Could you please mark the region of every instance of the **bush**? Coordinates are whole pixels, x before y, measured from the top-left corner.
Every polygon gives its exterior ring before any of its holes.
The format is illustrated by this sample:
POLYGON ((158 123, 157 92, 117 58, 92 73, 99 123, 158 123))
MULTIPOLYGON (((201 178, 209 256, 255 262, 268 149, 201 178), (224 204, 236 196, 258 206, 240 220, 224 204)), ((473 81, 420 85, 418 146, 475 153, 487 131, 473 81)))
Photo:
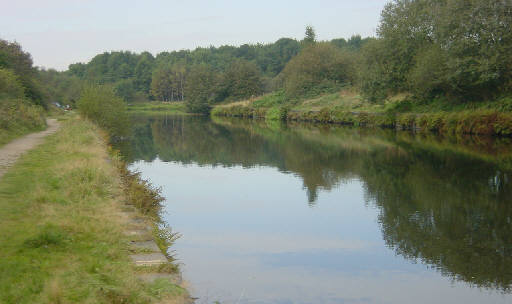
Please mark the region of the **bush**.
POLYGON ((107 131, 111 136, 118 137, 126 136, 129 129, 128 118, 124 101, 114 93, 112 88, 104 86, 91 86, 84 89, 77 103, 78 109, 83 116, 94 122, 107 131))
POLYGON ((0 97, 23 98, 25 94, 25 90, 22 84, 19 80, 15 73, 10 70, 6 69, 0 68, 0 97))
POLYGON ((44 114, 44 110, 42 107, 34 105, 25 99, 17 98, 19 99, 0 99, 0 145, 4 144, 16 137, 17 137, 30 132, 44 129, 46 122, 44 114))
POLYGON ((273 107, 269 109, 268 109, 265 114, 265 119, 268 120, 276 120, 274 121, 282 120, 286 120, 287 118, 288 108, 284 107, 273 107))

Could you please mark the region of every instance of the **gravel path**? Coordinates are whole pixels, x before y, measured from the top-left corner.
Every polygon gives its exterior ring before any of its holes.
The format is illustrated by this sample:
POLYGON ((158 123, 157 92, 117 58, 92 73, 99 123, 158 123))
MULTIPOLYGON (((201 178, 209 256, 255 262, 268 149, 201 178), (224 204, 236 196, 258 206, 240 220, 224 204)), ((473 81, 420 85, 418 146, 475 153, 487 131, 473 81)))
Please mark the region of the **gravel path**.
POLYGON ((57 131, 60 126, 59 122, 54 119, 47 119, 48 128, 44 131, 29 134, 23 137, 16 139, 12 141, 0 148, 0 178, 7 172, 8 168, 13 165, 16 161, 22 154, 40 144, 46 136, 52 134, 57 131))

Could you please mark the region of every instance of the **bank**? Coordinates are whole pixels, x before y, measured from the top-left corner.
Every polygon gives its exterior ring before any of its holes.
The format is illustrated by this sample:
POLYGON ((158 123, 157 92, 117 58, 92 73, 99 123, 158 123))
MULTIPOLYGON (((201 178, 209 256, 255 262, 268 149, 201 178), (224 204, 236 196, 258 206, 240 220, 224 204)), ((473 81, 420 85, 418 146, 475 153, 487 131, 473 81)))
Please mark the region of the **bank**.
POLYGON ((173 260, 165 266, 151 267, 137 266, 133 261, 133 253, 145 253, 147 249, 133 248, 133 237, 129 233, 132 224, 125 215, 128 208, 133 207, 144 223, 149 223, 157 243, 165 252, 173 236, 158 225, 158 220, 144 205, 130 207, 131 203, 151 192, 147 184, 139 182, 138 177, 121 169, 126 168, 117 154, 109 148, 105 135, 98 127, 75 114, 58 117, 62 127, 54 134, 47 137, 44 143, 22 156, 18 161, 0 180, 0 303, 185 303, 190 300, 187 291, 175 280, 171 280, 162 275, 150 280, 141 280, 141 275, 153 272, 171 274, 180 272, 173 260))
POLYGON ((512 136, 512 111, 502 109, 510 107, 510 98, 490 102, 469 104, 462 107, 455 105, 443 108, 437 106, 435 102, 426 105, 416 106, 409 100, 405 100, 402 95, 398 100, 389 100, 385 105, 377 105, 368 103, 351 90, 342 90, 341 92, 331 93, 290 102, 276 92, 272 94, 248 101, 215 106, 210 113, 214 116, 239 117, 256 119, 329 123, 361 127, 371 127, 392 128, 400 130, 412 130, 420 132, 434 132, 444 134, 469 134, 503 136, 512 136))

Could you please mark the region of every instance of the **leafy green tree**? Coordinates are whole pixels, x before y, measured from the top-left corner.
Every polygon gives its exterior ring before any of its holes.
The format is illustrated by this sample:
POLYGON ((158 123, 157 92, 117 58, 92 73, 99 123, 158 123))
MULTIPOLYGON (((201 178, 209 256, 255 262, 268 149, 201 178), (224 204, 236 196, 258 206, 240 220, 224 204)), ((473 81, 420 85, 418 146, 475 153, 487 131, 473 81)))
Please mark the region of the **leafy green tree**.
POLYGON ((210 66, 203 65, 199 65, 191 68, 186 85, 186 107, 189 112, 207 114, 211 108, 211 104, 215 101, 217 92, 218 80, 217 74, 215 72, 210 66))
POLYGON ((115 83, 114 88, 115 93, 120 97, 122 98, 127 102, 131 102, 135 100, 137 91, 136 90, 132 79, 124 79, 115 83))
POLYGON ((306 25, 305 36, 303 41, 306 45, 310 44, 314 44, 316 41, 316 35, 315 31, 313 27, 308 25, 307 27, 306 25))
POLYGON ((239 100, 248 98, 252 96, 256 96, 262 93, 262 85, 261 73, 256 64, 245 60, 235 60, 230 66, 223 76, 222 85, 224 98, 229 98, 235 100, 239 100))
POLYGON ((138 90, 143 92, 149 94, 151 84, 153 64, 154 60, 153 56, 149 53, 145 52, 146 53, 141 54, 141 57, 138 62, 135 68, 135 85, 138 90))
POLYGON ((173 72, 170 67, 163 67, 165 68, 160 68, 154 71, 152 78, 151 87, 151 94, 159 100, 166 101, 171 101, 174 93, 174 81, 173 72))
POLYGON ((283 71, 285 91, 287 95, 293 97, 334 88, 347 83, 351 83, 355 77, 355 57, 351 52, 341 50, 329 43, 318 43, 305 48, 295 57, 288 63, 283 71))
POLYGON ((47 107, 45 97, 36 77, 36 70, 33 66, 31 55, 28 53, 23 51, 21 46, 15 42, 11 43, 0 39, 0 68, 10 69, 15 73, 23 86, 25 91, 25 94, 33 103, 47 107))
POLYGON ((384 95, 400 92, 411 92, 425 99, 440 95, 449 97, 453 100, 466 100, 491 98, 498 94, 509 91, 512 78, 511 66, 512 38, 512 6, 505 1, 495 0, 396 0, 387 4, 382 12, 381 22, 377 31, 379 39, 378 49, 375 42, 363 52, 372 59, 367 61, 363 56, 361 78, 363 94, 374 100, 379 99, 384 95))

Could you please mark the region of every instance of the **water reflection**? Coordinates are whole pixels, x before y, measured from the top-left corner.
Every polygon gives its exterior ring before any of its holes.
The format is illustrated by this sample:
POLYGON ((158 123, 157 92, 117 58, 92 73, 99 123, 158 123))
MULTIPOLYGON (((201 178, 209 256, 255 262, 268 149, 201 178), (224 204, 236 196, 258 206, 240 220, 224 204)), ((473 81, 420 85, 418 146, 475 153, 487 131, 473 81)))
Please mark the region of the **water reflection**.
MULTIPOLYGON (((499 140, 475 138, 440 138, 433 136, 414 136, 410 134, 379 130, 362 130, 331 126, 297 125, 289 126, 273 125, 245 120, 219 120, 211 121, 207 118, 171 116, 167 117, 134 117, 134 139, 119 148, 129 161, 168 162, 209 166, 253 168, 270 167, 301 178, 310 209, 318 202, 319 193, 325 193, 356 180, 361 182, 367 206, 374 206, 378 211, 378 221, 385 244, 400 256, 412 261, 421 262, 456 281, 463 281, 478 287, 509 293, 512 282, 512 188, 511 180, 512 150, 508 139, 499 140)), ((382 263, 374 254, 365 264, 356 262, 363 256, 346 255, 346 246, 363 246, 357 241, 328 247, 342 246, 344 250, 316 251, 314 255, 304 256, 282 252, 260 256, 269 265, 304 265, 305 261, 324 265, 328 268, 372 268, 368 261, 396 269, 401 267, 388 262, 382 263)), ((322 240, 310 241, 309 246, 316 243, 321 248, 322 240)))

